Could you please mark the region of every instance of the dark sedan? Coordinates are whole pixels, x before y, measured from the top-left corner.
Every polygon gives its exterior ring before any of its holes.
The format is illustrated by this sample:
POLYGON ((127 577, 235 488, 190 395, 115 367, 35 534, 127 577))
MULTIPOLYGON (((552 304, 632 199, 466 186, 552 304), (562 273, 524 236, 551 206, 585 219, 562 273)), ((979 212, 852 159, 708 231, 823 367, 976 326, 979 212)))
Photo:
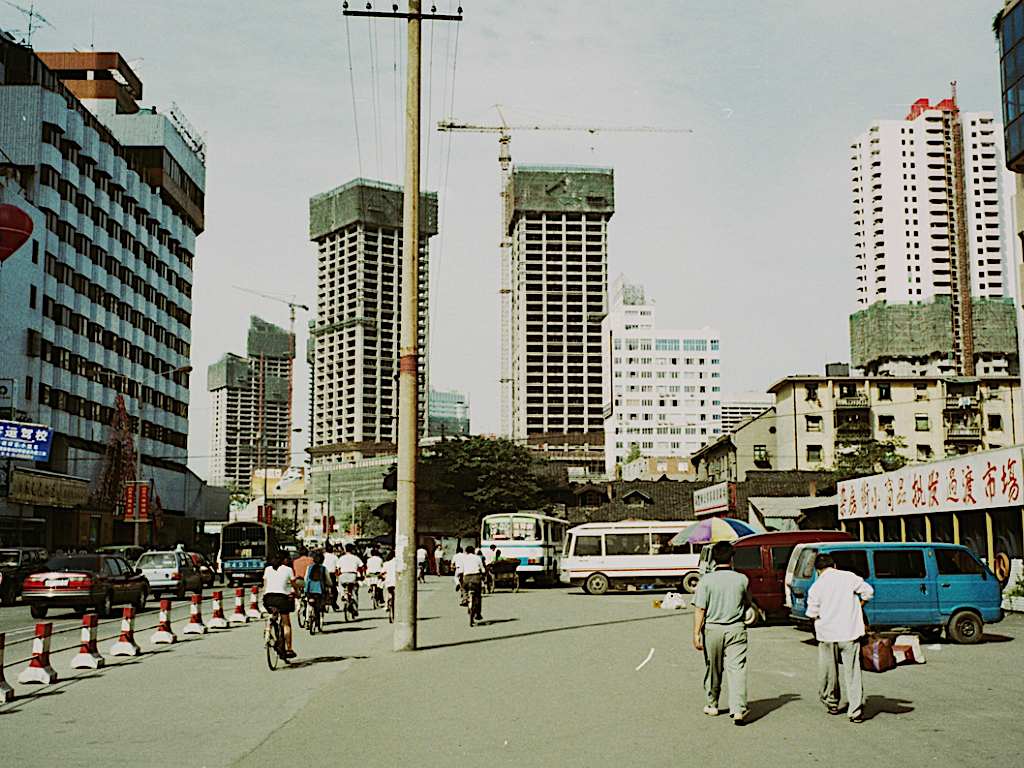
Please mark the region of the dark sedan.
POLYGON ((27 577, 44 569, 49 556, 44 549, 36 547, 7 547, 0 549, 0 603, 7 605, 12 605, 20 593, 24 581, 27 577))
POLYGON ((33 618, 44 618, 50 608, 66 607, 83 614, 93 607, 101 617, 109 617, 115 604, 131 603, 139 610, 143 609, 149 593, 149 584, 139 571, 117 556, 98 554, 56 556, 47 562, 44 571, 28 577, 23 584, 21 599, 30 606, 33 618))

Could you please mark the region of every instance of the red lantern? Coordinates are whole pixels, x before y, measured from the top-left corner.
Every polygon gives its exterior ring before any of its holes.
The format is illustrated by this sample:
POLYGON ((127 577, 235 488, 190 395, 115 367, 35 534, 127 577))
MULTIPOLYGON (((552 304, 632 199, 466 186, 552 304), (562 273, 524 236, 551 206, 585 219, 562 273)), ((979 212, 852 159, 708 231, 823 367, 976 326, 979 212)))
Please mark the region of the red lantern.
POLYGON ((0 265, 26 242, 27 242, 33 230, 33 221, 27 213, 14 205, 6 204, 0 204, 0 265))

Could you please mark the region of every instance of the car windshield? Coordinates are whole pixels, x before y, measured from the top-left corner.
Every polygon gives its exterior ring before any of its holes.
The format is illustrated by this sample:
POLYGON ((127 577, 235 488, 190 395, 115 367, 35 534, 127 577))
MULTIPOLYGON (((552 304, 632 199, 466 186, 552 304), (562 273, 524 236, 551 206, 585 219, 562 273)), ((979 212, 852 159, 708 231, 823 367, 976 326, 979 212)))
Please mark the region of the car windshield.
POLYGON ((8 566, 17 566, 19 563, 19 552, 15 550, 0 550, 0 567, 8 566))
POLYGON ((140 569, 169 568, 173 568, 177 567, 175 556, 171 553, 147 553, 140 558, 136 566, 140 569))
POLYGON ((67 556, 55 557, 49 560, 46 567, 51 571, 97 572, 99 558, 94 555, 79 555, 77 556, 67 556))

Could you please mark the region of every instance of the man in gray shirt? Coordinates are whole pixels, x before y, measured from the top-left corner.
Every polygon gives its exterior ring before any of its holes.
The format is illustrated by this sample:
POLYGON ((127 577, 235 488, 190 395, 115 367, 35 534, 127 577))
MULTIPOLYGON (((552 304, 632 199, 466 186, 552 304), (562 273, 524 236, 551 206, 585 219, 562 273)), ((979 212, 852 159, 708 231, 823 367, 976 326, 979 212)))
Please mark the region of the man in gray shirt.
POLYGON ((735 725, 744 725, 747 713, 746 669, 747 633, 743 620, 746 609, 752 604, 748 577, 731 569, 735 549, 729 542, 719 542, 712 548, 712 558, 716 568, 702 576, 694 597, 694 647, 704 652, 706 666, 704 684, 707 700, 704 713, 715 717, 719 712, 718 704, 724 670, 729 690, 729 710, 735 725))

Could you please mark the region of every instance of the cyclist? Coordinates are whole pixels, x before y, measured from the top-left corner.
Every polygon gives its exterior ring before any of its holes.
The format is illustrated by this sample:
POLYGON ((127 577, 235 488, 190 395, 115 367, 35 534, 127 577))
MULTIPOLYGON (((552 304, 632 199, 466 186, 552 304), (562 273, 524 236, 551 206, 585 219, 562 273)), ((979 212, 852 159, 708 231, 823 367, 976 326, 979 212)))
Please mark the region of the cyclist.
POLYGON ((329 588, 327 580, 327 571, 323 564, 324 558, 323 553, 315 553, 312 564, 307 569, 304 590, 305 597, 312 605, 315 611, 321 612, 326 608, 327 593, 329 588))
POLYGON ((289 614, 294 610, 294 599, 297 594, 297 588, 294 572, 290 566, 284 564, 284 558, 283 553, 277 552, 270 557, 263 575, 264 605, 268 610, 275 609, 280 613, 287 651, 287 657, 293 659, 296 655, 292 646, 292 634, 289 614))
POLYGON ((396 570, 397 562, 393 551, 388 553, 383 564, 381 573, 383 579, 384 589, 387 596, 387 600, 393 603, 396 583, 396 570))
POLYGON ((353 544, 346 544, 345 553, 338 559, 339 583, 345 589, 347 599, 352 599, 353 609, 353 619, 358 615, 358 584, 359 574, 364 567, 363 562, 355 553, 355 548, 353 544))
POLYGON ((487 568, 482 557, 475 555, 473 546, 466 546, 466 556, 463 562, 462 578, 471 610, 475 609, 476 613, 474 619, 482 622, 482 591, 483 581, 487 572, 487 568))
POLYGON ((417 572, 418 578, 420 582, 425 582, 425 578, 427 565, 427 551, 423 546, 419 546, 416 551, 417 572))
POLYGON ((301 593, 304 587, 303 581, 306 575, 307 568, 314 562, 314 558, 309 556, 308 549, 303 545, 298 546, 298 557, 293 560, 292 567, 301 593))
POLYGON ((377 603, 383 603, 383 594, 377 590, 381 589, 379 577, 383 566, 383 561, 378 550, 375 546, 365 564, 365 577, 370 587, 377 595, 377 603))
POLYGON ((324 557, 324 565, 328 573, 329 589, 331 600, 331 604, 335 611, 341 611, 338 602, 337 575, 338 569, 338 559, 334 552, 335 546, 325 542, 324 557))

